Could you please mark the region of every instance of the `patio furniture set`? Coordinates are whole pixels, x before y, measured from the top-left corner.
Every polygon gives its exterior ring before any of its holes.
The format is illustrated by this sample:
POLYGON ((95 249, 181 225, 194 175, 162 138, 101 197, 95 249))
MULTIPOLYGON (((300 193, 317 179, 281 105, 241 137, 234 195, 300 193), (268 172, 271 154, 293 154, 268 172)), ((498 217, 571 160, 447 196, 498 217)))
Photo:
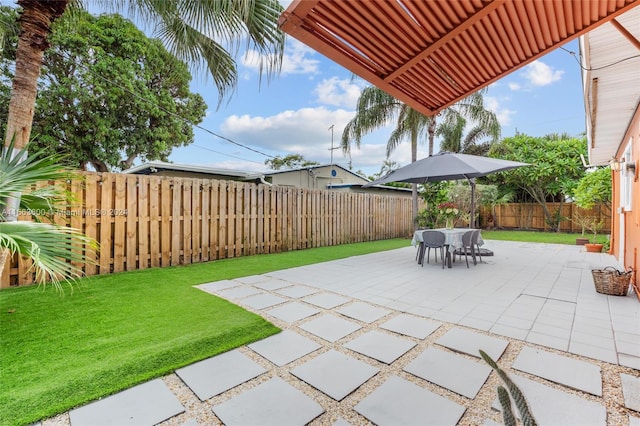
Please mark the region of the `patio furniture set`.
POLYGON ((479 229, 455 228, 452 229, 442 228, 437 229, 419 230, 414 232, 412 243, 413 246, 419 246, 416 255, 416 259, 420 265, 424 266, 425 255, 428 264, 430 251, 433 247, 435 254, 435 260, 437 263, 437 250, 439 250, 443 265, 443 270, 446 262, 448 268, 452 268, 452 264, 455 260, 456 255, 461 259, 464 254, 467 267, 469 269, 469 254, 472 258, 473 264, 477 266, 477 258, 482 261, 480 246, 484 243, 479 229))

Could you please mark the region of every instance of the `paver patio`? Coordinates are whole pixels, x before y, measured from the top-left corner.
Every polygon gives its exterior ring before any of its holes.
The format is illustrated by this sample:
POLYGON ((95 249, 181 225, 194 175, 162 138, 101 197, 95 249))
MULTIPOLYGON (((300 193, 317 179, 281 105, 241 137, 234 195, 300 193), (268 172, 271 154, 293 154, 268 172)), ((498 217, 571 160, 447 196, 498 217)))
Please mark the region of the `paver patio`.
MULTIPOLYGON (((477 348, 487 351, 521 386, 540 424, 640 425, 640 304, 633 293, 626 297, 606 296, 595 292, 589 269, 616 264, 609 255, 585 253, 579 247, 488 241, 495 255, 469 270, 464 263, 442 270, 439 265, 417 266, 413 247, 198 286, 205 291, 222 296, 247 295, 233 301, 271 320, 285 331, 235 350, 186 367, 163 379, 178 397, 174 398, 160 380, 148 382, 159 399, 153 420, 127 424, 152 424, 172 416, 165 425, 254 424, 375 424, 386 425, 472 424, 493 425, 500 420, 494 391, 499 379, 478 356, 477 348), (296 288, 309 289, 317 293, 302 297, 296 288)), ((134 388, 77 409, 55 424, 87 424, 108 412, 112 419, 141 418, 134 388)))

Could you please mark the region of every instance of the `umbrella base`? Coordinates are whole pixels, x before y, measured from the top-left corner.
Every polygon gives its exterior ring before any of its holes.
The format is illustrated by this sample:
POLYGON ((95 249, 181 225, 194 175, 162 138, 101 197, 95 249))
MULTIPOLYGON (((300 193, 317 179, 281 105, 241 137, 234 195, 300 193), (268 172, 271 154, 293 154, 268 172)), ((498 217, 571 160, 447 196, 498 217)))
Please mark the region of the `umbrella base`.
MULTIPOLYGON (((476 249, 476 256, 478 256, 479 255, 484 257, 485 256, 487 257, 494 256, 493 250, 492 252, 491 250, 484 248, 478 248, 480 249, 476 249)), ((471 249, 469 248, 467 248, 467 255, 472 255, 471 249)), ((461 253, 464 254, 464 252, 461 253)))

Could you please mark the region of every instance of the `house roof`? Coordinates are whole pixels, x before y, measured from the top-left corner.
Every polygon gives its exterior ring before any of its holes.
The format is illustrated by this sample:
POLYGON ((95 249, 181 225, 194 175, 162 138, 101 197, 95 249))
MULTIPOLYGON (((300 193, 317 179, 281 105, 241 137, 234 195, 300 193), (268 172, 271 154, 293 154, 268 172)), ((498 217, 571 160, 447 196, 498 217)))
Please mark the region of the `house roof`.
POLYGON ((616 153, 624 137, 636 110, 640 107, 640 5, 581 37, 580 47, 583 64, 582 72, 586 115, 587 136, 589 143, 589 163, 597 165, 608 163, 616 153))
POLYGON ((640 4, 640 0, 573 0, 535 1, 531 0, 383 1, 351 0, 295 0, 280 17, 280 27, 287 33, 424 114, 431 116, 515 70, 535 60, 553 49, 640 4))
POLYGON ((352 175, 366 182, 370 182, 371 180, 364 176, 358 174, 338 164, 334 163, 335 164, 319 164, 307 166, 291 169, 280 170, 270 171, 264 172, 265 176, 270 176, 272 175, 285 173, 304 170, 312 170, 314 169, 332 167, 339 168, 352 175))
POLYGON ((263 178, 264 174, 260 172, 252 172, 218 168, 211 167, 200 165, 194 165, 178 164, 155 161, 150 161, 123 171, 123 173, 134 174, 151 174, 156 173, 159 171, 175 171, 206 174, 211 175, 228 176, 248 181, 263 178))

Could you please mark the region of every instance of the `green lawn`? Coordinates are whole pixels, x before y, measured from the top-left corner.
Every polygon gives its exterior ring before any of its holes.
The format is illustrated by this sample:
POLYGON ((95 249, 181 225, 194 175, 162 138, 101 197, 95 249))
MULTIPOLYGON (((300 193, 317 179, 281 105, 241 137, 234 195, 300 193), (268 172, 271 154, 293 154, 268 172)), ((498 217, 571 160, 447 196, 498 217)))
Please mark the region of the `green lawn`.
POLYGON ((150 379, 167 374, 178 368, 278 332, 278 328, 259 317, 223 300, 192 287, 196 284, 251 275, 351 256, 408 246, 408 240, 396 239, 275 254, 236 258, 185 266, 114 274, 84 279, 63 294, 58 293, 50 286, 45 288, 27 287, 0 291, 0 425, 28 424, 150 379))
MULTIPOLYGON (((483 230, 482 235, 483 239, 488 240, 486 239, 513 241, 549 243, 576 245, 576 238, 582 238, 582 235, 578 233, 564 233, 546 232, 530 231, 508 230, 483 230)), ((607 241, 607 235, 598 235, 598 243, 604 243, 607 241)), ((585 234, 584 238, 592 239, 593 235, 591 234, 585 234)))

